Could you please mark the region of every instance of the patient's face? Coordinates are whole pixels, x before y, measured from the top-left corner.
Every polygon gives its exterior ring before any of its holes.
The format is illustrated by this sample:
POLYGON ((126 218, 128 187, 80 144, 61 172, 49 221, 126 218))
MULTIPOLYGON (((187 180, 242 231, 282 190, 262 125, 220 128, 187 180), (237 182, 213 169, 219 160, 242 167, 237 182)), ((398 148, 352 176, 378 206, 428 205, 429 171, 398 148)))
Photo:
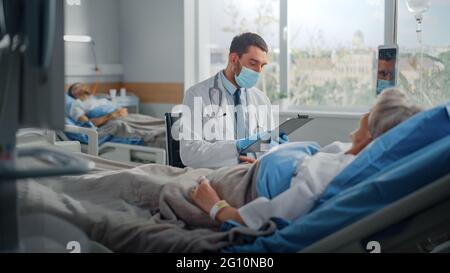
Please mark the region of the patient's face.
POLYGON ((86 86, 82 85, 77 85, 74 89, 72 93, 73 93, 74 97, 83 101, 87 100, 90 96, 91 95, 90 91, 86 86))
POLYGON ((370 113, 366 113, 368 114, 363 115, 360 120, 359 127, 356 131, 352 132, 351 135, 352 142, 354 146, 364 146, 371 142, 372 138, 368 128, 369 128, 369 119, 370 113))

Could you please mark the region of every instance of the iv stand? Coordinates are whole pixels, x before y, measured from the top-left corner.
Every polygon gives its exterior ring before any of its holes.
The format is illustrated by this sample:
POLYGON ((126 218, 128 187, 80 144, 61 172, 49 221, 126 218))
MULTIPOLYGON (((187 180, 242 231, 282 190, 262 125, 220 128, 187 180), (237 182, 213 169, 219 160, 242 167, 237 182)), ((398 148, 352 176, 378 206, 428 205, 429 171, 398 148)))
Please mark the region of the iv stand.
POLYGON ((423 89, 423 74, 424 56, 423 37, 422 33, 423 25, 423 13, 417 13, 416 12, 415 17, 417 23, 417 27, 416 31, 417 35, 417 39, 419 44, 420 52, 419 59, 420 57, 419 66, 420 64, 419 73, 419 88, 418 86, 419 92, 417 93, 422 94, 422 95, 428 102, 430 105, 434 105, 433 104, 431 100, 426 94, 423 89))

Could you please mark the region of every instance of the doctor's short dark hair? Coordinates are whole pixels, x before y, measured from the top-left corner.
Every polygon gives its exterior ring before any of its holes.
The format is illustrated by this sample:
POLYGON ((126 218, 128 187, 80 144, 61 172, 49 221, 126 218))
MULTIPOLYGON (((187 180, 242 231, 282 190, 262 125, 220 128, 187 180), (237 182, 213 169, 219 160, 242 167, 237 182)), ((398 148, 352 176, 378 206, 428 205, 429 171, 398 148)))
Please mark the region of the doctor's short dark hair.
POLYGON ((247 32, 234 37, 230 47, 230 53, 237 53, 241 58, 243 54, 247 53, 249 47, 251 46, 255 46, 267 53, 268 53, 268 46, 267 44, 262 37, 257 34, 253 33, 247 32))

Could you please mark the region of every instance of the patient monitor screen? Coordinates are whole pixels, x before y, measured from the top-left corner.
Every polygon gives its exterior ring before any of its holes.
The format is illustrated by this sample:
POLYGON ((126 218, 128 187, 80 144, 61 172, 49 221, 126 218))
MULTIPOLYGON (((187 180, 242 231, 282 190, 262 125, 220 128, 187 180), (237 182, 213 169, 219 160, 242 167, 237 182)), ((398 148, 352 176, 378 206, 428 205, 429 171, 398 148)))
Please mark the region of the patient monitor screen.
POLYGON ((377 82, 376 91, 377 95, 381 94, 382 91, 388 88, 393 87, 397 84, 397 56, 398 52, 397 48, 380 48, 378 58, 377 78, 377 82))

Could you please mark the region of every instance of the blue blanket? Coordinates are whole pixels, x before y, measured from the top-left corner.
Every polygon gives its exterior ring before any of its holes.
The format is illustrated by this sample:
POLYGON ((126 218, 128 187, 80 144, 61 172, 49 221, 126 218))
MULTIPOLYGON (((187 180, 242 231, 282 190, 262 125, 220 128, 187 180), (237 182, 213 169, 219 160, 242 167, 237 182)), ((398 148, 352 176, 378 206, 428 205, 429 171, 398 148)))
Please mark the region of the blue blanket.
POLYGON ((269 199, 272 199, 288 189, 289 189, 292 177, 294 176, 298 165, 305 157, 313 155, 319 151, 320 147, 317 143, 307 142, 298 142, 296 143, 290 143, 281 145, 271 151, 260 159, 257 177, 257 183, 256 190, 258 197, 265 197, 269 199))
POLYGON ((408 156, 388 167, 374 176, 355 186, 339 193, 311 213, 292 222, 281 226, 275 234, 267 237, 260 237, 246 245, 234 246, 223 249, 224 252, 297 252, 335 232, 377 211, 450 173, 450 136, 449 136, 408 156))
POLYGON ((450 173, 450 109, 450 102, 421 113, 404 122, 376 140, 359 154, 357 158, 332 181, 309 214, 283 226, 273 236, 259 238, 251 244, 226 248, 224 252, 296 252, 388 205, 397 200, 450 173))

